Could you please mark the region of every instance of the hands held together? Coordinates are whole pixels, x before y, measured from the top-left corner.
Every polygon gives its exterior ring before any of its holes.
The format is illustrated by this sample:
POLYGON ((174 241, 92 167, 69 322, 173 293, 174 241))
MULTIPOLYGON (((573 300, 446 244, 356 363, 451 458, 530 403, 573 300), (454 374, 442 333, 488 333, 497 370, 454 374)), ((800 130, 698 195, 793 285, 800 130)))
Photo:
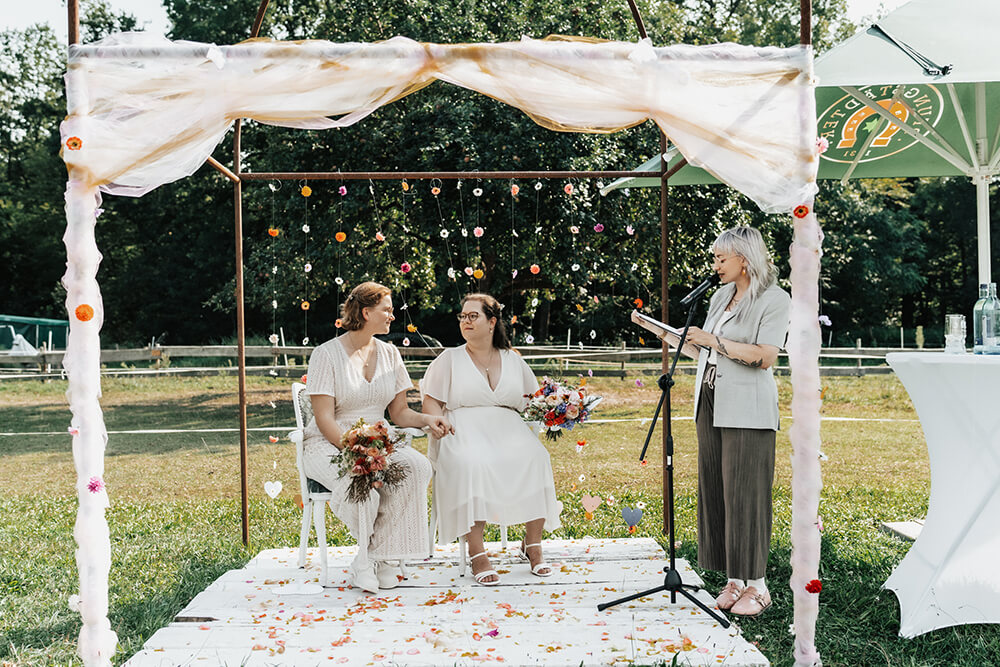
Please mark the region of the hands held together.
POLYGON ((440 439, 447 435, 455 433, 454 428, 447 419, 440 415, 423 414, 426 429, 436 438, 440 439))

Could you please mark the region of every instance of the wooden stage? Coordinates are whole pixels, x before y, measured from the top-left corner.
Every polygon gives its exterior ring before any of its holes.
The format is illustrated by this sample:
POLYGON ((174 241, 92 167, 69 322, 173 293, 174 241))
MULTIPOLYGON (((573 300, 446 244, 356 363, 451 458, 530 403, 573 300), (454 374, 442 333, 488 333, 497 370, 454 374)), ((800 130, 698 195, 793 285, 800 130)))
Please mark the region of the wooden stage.
MULTIPOLYGON (((320 587, 316 549, 311 549, 306 569, 297 569, 297 549, 264 550, 242 569, 229 571, 192 600, 171 624, 157 631, 126 664, 130 667, 162 667, 182 665, 454 665, 496 664, 515 665, 562 665, 669 664, 676 654, 680 665, 767 666, 768 660, 740 635, 737 624, 727 630, 682 597, 672 605, 667 594, 659 593, 598 612, 595 605, 663 583, 664 552, 653 539, 548 540, 544 544, 547 559, 557 571, 547 579, 531 575, 528 566, 493 542, 487 546, 501 577, 500 586, 486 587, 475 584, 470 576, 458 577, 457 543, 439 547, 434 558, 408 564, 409 578, 396 588, 371 597, 346 586, 347 569, 356 547, 329 548, 331 587, 320 587)), ((702 583, 684 560, 677 561, 685 583, 702 583)), ((714 606, 714 596, 703 591, 698 594, 709 606, 714 606)))

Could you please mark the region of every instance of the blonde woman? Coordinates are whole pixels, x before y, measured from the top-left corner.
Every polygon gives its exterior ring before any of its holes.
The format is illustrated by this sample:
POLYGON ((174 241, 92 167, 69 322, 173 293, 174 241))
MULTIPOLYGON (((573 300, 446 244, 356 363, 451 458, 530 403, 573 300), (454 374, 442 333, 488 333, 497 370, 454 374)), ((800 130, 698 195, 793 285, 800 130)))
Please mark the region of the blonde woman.
POLYGON ((723 284, 711 297, 704 329, 691 327, 687 339, 701 347, 696 383, 695 414, 699 447, 698 558, 702 568, 725 571, 729 580, 717 599, 718 607, 737 615, 756 616, 770 606, 771 598, 764 578, 770 548, 776 431, 779 427, 778 394, 772 368, 785 341, 789 323, 790 296, 776 284, 776 270, 759 231, 749 227, 737 227, 723 232, 713 244, 714 268, 723 284))

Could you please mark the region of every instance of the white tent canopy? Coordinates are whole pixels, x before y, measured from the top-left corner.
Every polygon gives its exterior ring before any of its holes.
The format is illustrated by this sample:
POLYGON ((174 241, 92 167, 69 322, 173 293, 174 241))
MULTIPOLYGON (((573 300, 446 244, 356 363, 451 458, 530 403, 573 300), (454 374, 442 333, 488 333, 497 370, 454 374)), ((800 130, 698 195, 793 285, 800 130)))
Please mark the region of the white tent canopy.
POLYGON ((376 44, 288 43, 257 40, 232 46, 171 42, 130 34, 111 37, 95 45, 70 47, 67 80, 68 116, 62 126, 63 156, 68 166, 66 306, 72 315, 66 364, 80 507, 75 531, 83 622, 79 650, 88 665, 108 665, 116 643, 106 615, 110 545, 104 511, 109 502, 102 481, 107 436, 100 408, 99 334, 103 313, 96 275, 100 257, 93 234, 100 191, 136 196, 196 171, 236 119, 244 118, 293 127, 324 128, 353 124, 382 106, 437 79, 470 88, 522 109, 541 125, 563 131, 609 132, 653 119, 688 159, 749 196, 766 212, 797 211, 791 253, 793 297, 789 350, 795 394, 791 435, 794 448, 793 576, 797 665, 819 662, 813 641, 818 600, 804 588, 818 571, 819 417, 817 290, 821 233, 812 210, 817 162, 811 50, 807 47, 780 49, 733 45, 653 47, 649 42, 522 41, 502 44, 435 45, 399 38, 376 44))

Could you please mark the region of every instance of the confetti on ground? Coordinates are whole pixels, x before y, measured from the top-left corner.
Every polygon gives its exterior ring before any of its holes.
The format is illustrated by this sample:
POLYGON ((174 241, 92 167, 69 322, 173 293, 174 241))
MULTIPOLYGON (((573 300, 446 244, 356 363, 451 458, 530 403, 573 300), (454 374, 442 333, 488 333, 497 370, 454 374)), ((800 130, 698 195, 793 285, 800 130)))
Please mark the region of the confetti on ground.
MULTIPOLYGON (((157 631, 127 663, 128 667, 162 666, 167 664, 260 665, 372 664, 398 665, 567 665, 652 664, 678 654, 682 665, 770 665, 756 647, 743 639, 736 625, 726 630, 683 598, 671 605, 668 594, 657 593, 598 612, 595 605, 662 584, 665 554, 655 541, 646 538, 545 540, 545 559, 554 565, 554 575, 543 579, 530 574, 528 565, 496 543, 486 545, 495 569, 502 572, 500 586, 477 586, 469 576, 459 576, 457 544, 439 546, 430 559, 407 563, 408 579, 378 596, 365 596, 348 585, 347 572, 355 547, 330 547, 328 586, 320 586, 317 549, 310 549, 305 569, 297 568, 297 549, 264 550, 242 569, 227 572, 201 592, 168 626, 157 631)), ((676 562, 685 582, 701 584, 699 577, 681 558, 676 562)), ((698 594, 707 605, 714 605, 713 595, 704 591, 698 594)))

